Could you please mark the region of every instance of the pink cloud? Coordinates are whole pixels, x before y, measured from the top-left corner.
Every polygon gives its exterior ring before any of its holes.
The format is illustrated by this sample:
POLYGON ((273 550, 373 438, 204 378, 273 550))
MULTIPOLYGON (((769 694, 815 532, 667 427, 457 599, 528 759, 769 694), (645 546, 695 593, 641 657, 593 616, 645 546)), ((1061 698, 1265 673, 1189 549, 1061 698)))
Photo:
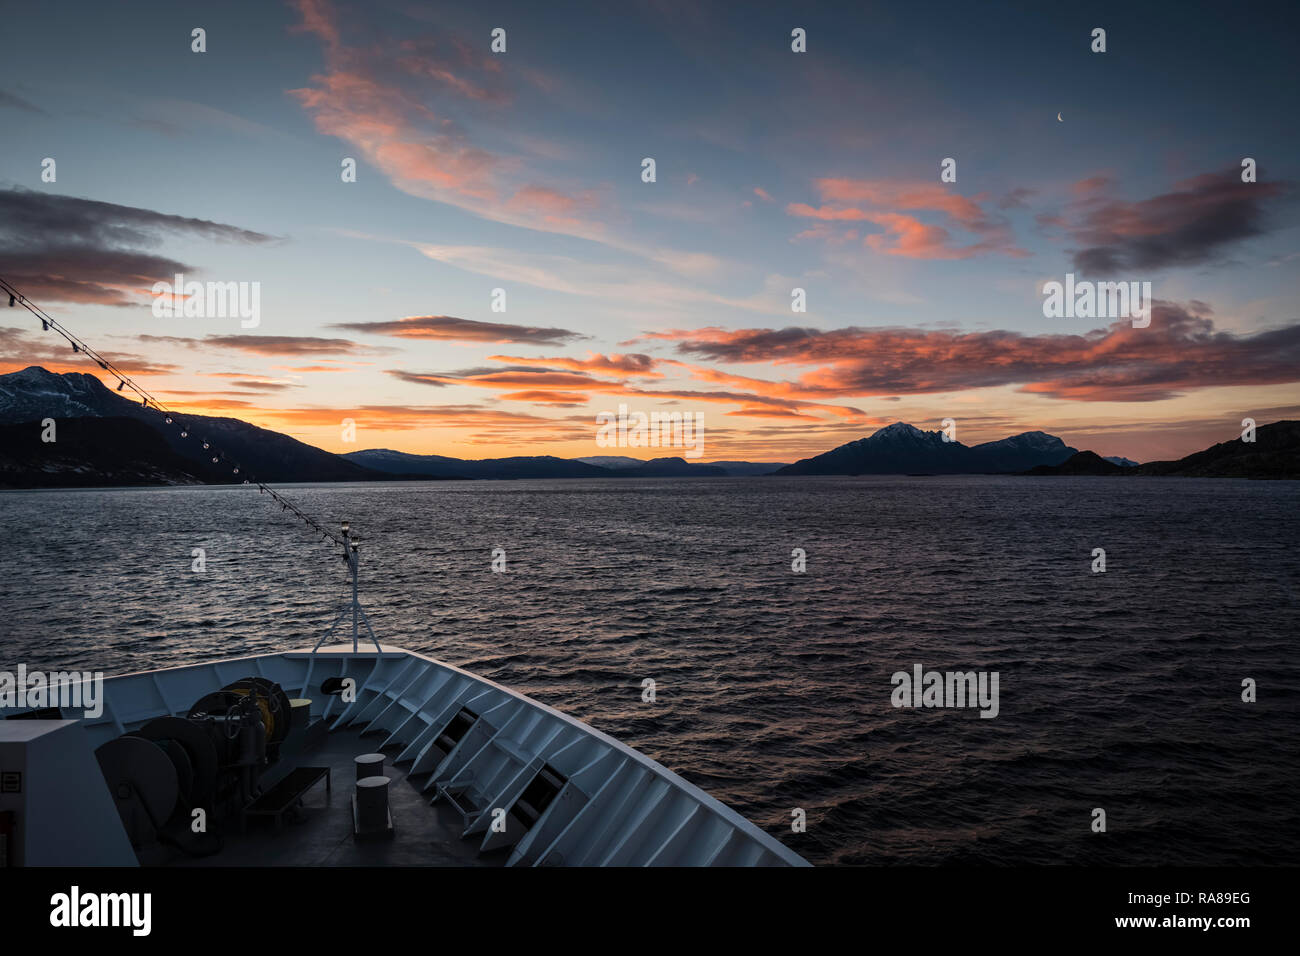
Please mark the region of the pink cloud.
POLYGON ((455 38, 424 37, 374 42, 365 46, 348 46, 338 17, 325 0, 296 0, 302 22, 298 29, 319 36, 325 48, 325 69, 305 87, 288 91, 311 117, 318 131, 348 143, 402 191, 464 208, 486 218, 542 230, 596 238, 603 226, 592 216, 599 204, 593 191, 567 192, 555 185, 533 182, 520 157, 493 152, 472 143, 453 116, 468 103, 476 107, 466 115, 479 116, 483 108, 500 108, 512 99, 505 83, 508 77, 490 57, 455 38))
POLYGON ((847 328, 832 330, 801 328, 729 330, 715 327, 650 333, 643 338, 677 342, 678 352, 717 362, 813 366, 792 383, 747 384, 756 391, 803 397, 895 396, 1017 385, 1019 391, 1066 400, 1108 402, 1158 401, 1196 390, 1237 385, 1273 385, 1300 382, 1300 323, 1247 336, 1216 329, 1205 304, 1156 302, 1150 327, 1136 330, 1128 320, 1084 333, 1027 335, 1005 331, 968 332, 895 328, 847 328))
MULTIPOLYGON (((862 241, 869 248, 884 254, 920 259, 963 259, 993 253, 1023 258, 1027 253, 1015 245, 1006 220, 985 212, 978 201, 986 196, 965 197, 940 184, 824 177, 814 183, 823 204, 789 203, 785 209, 791 216, 814 219, 822 223, 870 222, 882 230, 865 236, 862 241), (949 226, 976 235, 977 241, 963 245, 956 243, 949 226), (926 222, 913 212, 939 218, 939 223, 926 222)), ((799 233, 796 238, 810 238, 842 243, 851 237, 843 231, 830 228, 815 228, 799 233)))

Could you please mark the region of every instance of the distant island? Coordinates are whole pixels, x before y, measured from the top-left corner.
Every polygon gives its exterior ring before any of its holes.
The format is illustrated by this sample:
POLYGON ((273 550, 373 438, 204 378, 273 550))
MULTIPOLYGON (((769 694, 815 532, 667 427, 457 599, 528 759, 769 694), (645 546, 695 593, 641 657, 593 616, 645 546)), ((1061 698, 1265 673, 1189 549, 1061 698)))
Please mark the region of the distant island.
POLYGON ((187 437, 158 410, 143 407, 107 388, 96 376, 84 373, 56 373, 36 366, 0 376, 0 487, 21 488, 240 483, 226 462, 213 463, 204 441, 240 463, 244 472, 270 483, 307 482, 559 478, 758 477, 762 476, 1016 474, 1032 476, 1162 476, 1280 478, 1300 478, 1300 423, 1288 420, 1258 427, 1254 444, 1235 439, 1172 462, 1138 463, 1072 448, 1056 437, 1037 430, 972 446, 899 422, 817 456, 793 463, 732 461, 701 463, 666 456, 647 461, 624 456, 590 456, 574 459, 537 455, 475 460, 374 449, 336 455, 277 432, 236 419, 186 415, 187 437), (57 442, 43 443, 41 422, 48 417, 57 421, 57 442))

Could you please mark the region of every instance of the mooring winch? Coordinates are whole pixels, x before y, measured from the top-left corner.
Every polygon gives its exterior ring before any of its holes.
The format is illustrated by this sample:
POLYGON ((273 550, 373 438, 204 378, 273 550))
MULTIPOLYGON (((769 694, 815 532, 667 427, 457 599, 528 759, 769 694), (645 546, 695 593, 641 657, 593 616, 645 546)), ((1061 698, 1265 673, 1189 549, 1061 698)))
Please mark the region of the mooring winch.
POLYGON ((164 842, 192 855, 208 855, 221 849, 220 837, 209 829, 209 822, 237 816, 260 794, 259 779, 279 758, 280 747, 289 734, 292 725, 290 700, 279 685, 262 677, 246 677, 201 698, 189 710, 186 717, 162 716, 97 748, 96 755, 128 837, 138 852, 164 842))

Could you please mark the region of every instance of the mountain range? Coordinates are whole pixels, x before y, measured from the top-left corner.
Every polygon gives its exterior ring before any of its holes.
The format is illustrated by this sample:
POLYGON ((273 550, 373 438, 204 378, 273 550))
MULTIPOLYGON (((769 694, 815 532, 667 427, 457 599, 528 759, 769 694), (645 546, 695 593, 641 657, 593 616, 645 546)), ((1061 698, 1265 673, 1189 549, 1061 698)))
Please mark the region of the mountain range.
MULTIPOLYGON (((655 459, 649 462, 625 456, 587 456, 575 460, 609 469, 616 472, 634 474, 644 477, 671 475, 651 475, 646 472, 661 470, 666 462, 684 462, 684 459, 655 459)), ((734 477, 770 474, 785 466, 784 463, 763 463, 743 461, 717 461, 706 464, 688 463, 693 469, 707 469, 707 471, 694 471, 690 474, 723 474, 734 477)), ((671 469, 680 469, 680 465, 671 465, 671 469)))
POLYGON ((922 430, 900 421, 881 429, 869 436, 840 446, 820 455, 778 469, 777 475, 955 474, 972 473, 1016 473, 1041 465, 1058 465, 1079 451, 1067 445, 1059 438, 1040 431, 1026 432, 1003 439, 970 446, 948 439, 943 432, 922 430))
POLYGON ((1265 478, 1292 479, 1300 478, 1300 421, 1283 420, 1255 428, 1254 441, 1249 442, 1239 438, 1217 444, 1209 448, 1174 461, 1156 461, 1127 467, 1116 464, 1114 459, 1103 459, 1091 452, 1081 452, 1055 466, 1040 466, 1027 471, 1032 475, 1094 475, 1265 478))
POLYGON ((370 469, 393 474, 482 479, 537 478, 650 477, 717 477, 729 475, 728 471, 716 465, 687 463, 683 458, 659 458, 649 461, 627 458, 562 459, 550 456, 528 456, 493 459, 469 460, 433 455, 419 455, 385 449, 374 449, 343 454, 343 458, 370 469), (608 460, 618 464, 605 464, 608 460))
POLYGON ((55 373, 35 365, 0 377, 0 487, 110 486, 136 484, 238 483, 247 474, 267 482, 465 479, 659 477, 722 477, 732 474, 762 474, 782 466, 738 462, 702 465, 679 458, 659 458, 649 461, 612 456, 611 467, 548 455, 475 460, 376 449, 336 455, 285 435, 232 418, 178 414, 170 425, 166 414, 141 405, 104 385, 97 376, 86 373, 55 373), (56 420, 55 442, 41 441, 41 422, 48 418, 56 420), (241 475, 235 475, 231 462, 210 460, 217 451, 241 466, 241 475))
MULTIPOLYGON (((102 425, 107 433, 123 430, 122 419, 131 419, 151 427, 162 439, 171 453, 185 462, 192 481, 205 483, 243 481, 225 463, 210 461, 217 448, 242 466, 243 471, 267 482, 318 481, 359 481, 391 478, 387 473, 376 472, 280 433, 231 418, 190 415, 177 416, 177 424, 167 425, 165 413, 141 405, 106 387, 96 376, 84 373, 56 373, 34 366, 0 376, 0 424, 38 423, 48 417, 57 420, 56 443, 64 438, 60 432, 66 419, 111 419, 102 425)), ((92 456, 84 465, 93 473, 96 461, 92 456)), ((126 439, 139 432, 124 431, 126 439)))
POLYGON ((53 373, 37 366, 0 376, 0 487, 34 487, 233 483, 251 474, 266 482, 546 478, 623 478, 905 474, 1162 475, 1300 478, 1300 422, 1284 421, 1258 427, 1256 442, 1228 441, 1174 462, 1138 463, 1074 449, 1057 437, 1036 430, 972 446, 899 422, 817 456, 791 464, 733 461, 698 463, 675 456, 645 460, 615 455, 565 459, 548 455, 475 460, 374 449, 336 455, 276 432, 232 418, 179 414, 171 424, 164 413, 136 404, 88 373, 53 373), (42 441, 44 419, 56 420, 56 442, 42 441), (236 460, 243 473, 232 471, 236 460))

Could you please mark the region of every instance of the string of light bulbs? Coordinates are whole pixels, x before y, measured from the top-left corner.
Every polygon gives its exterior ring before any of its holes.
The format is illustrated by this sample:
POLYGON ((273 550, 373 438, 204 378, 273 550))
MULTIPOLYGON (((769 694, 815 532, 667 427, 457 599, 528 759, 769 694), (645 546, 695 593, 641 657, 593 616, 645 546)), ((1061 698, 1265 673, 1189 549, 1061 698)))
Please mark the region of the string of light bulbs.
MULTIPOLYGON (((171 410, 123 371, 17 290, 7 278, 0 276, 0 295, 8 294, 10 308, 20 305, 41 321, 42 330, 55 332, 67 342, 74 353, 84 355, 118 380, 117 391, 131 390, 139 399, 142 407, 154 409, 163 415, 165 424, 179 427, 181 439, 189 438, 189 427, 181 421, 182 415, 171 410)), ((324 540, 332 541, 346 549, 349 543, 345 538, 325 527, 283 495, 243 469, 239 463, 211 445, 207 439, 197 438, 204 450, 211 452, 211 462, 218 465, 223 462, 231 467, 231 475, 242 476, 242 484, 258 486, 261 493, 269 494, 286 512, 290 512, 307 525, 324 540)))

